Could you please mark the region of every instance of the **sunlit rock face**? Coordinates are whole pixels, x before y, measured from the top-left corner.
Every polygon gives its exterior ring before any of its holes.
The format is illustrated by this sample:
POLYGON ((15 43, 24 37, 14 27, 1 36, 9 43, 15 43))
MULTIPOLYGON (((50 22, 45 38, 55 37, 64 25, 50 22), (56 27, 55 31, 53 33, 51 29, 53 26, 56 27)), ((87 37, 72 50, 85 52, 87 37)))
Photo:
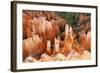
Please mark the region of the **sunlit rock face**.
MULTIPOLYGON (((25 63, 40 62, 56 61, 60 61, 77 60, 86 60, 91 59, 91 30, 88 28, 91 26, 86 26, 86 29, 79 32, 77 30, 75 27, 75 26, 70 25, 67 20, 62 17, 55 12, 43 11, 32 11, 26 10, 24 11, 23 12, 23 60, 25 63), (77 36, 79 37, 76 37, 77 36)), ((79 25, 78 25, 79 27, 82 23, 82 22, 89 18, 90 17, 85 16, 80 14, 80 18, 78 22, 76 22, 81 24, 79 25)), ((87 25, 88 25, 90 21, 86 21, 87 25)), ((81 30, 81 27, 80 28, 81 30)))

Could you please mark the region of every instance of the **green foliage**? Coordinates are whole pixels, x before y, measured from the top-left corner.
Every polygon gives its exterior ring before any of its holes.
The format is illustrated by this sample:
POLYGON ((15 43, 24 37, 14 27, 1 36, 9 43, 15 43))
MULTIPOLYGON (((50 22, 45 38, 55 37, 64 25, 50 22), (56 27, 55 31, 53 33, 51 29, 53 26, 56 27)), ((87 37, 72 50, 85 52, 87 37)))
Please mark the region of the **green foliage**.
POLYGON ((68 24, 72 25, 72 26, 78 23, 79 17, 79 13, 66 12, 58 12, 57 14, 63 18, 68 22, 68 24))
POLYGON ((62 32, 60 30, 57 34, 57 38, 59 36, 61 36, 62 32))

